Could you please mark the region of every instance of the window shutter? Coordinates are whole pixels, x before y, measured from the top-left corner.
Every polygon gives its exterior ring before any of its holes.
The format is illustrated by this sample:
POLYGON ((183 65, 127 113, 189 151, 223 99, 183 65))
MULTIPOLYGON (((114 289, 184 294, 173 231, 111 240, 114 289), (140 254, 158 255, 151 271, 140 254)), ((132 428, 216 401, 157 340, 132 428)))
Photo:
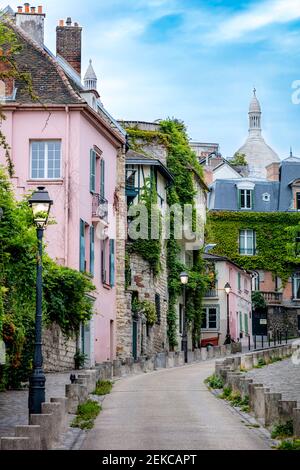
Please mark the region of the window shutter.
POLYGON ((94 228, 93 224, 90 228, 90 272, 93 276, 94 274, 94 228))
POLYGON ((242 314, 243 313, 239 312, 240 322, 240 332, 244 331, 243 330, 243 323, 242 314))
POLYGON ((255 191, 251 190, 251 208, 253 211, 254 207, 254 192, 255 191))
POLYGON ((245 333, 248 334, 248 316, 245 312, 244 316, 245 324, 245 333))
POLYGON ((101 168, 100 185, 100 194, 104 199, 105 195, 105 163, 104 159, 101 159, 101 164, 100 162, 101 168))
POLYGON ((85 271, 85 224, 83 220, 81 218, 80 221, 80 271, 83 272, 85 271))
POLYGON ((112 238, 109 243, 110 244, 109 261, 110 266, 109 267, 110 271, 109 269, 110 286, 113 287, 115 284, 115 242, 112 238))
POLYGON ((238 209, 241 209, 241 190, 238 190, 238 209))
POLYGON ((96 172, 96 153, 91 148, 90 155, 90 192, 95 192, 95 188, 96 172))
POLYGON ((253 255, 256 255, 257 251, 256 242, 256 233, 253 229, 253 255))

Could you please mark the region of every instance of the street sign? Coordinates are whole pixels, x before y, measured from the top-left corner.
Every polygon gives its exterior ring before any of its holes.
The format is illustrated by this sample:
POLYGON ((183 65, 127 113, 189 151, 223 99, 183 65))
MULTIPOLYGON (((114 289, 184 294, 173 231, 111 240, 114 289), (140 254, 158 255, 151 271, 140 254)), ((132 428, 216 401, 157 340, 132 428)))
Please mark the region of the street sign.
POLYGON ((260 319, 260 324, 263 325, 267 325, 267 319, 260 319))
POLYGON ((6 363, 6 349, 5 344, 1 339, 0 342, 0 364, 3 365, 6 363))

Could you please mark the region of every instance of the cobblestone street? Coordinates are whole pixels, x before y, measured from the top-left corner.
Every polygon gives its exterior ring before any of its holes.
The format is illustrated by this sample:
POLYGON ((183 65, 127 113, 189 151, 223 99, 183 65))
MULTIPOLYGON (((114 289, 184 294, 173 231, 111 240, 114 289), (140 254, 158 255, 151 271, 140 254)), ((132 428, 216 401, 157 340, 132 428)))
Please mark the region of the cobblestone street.
POLYGON ((260 369, 254 369, 248 372, 247 373, 247 377, 252 378, 256 383, 261 383, 265 386, 269 387, 271 392, 278 392, 282 393, 282 399, 297 400, 299 407, 300 401, 300 365, 294 365, 291 358, 290 358, 282 361, 271 364, 260 369))
MULTIPOLYGON (((19 425, 24 425, 28 424, 28 389, 18 391, 9 391, 0 393, 0 437, 7 437, 14 436, 14 426, 19 425)), ((53 397, 65 397, 65 384, 69 383, 70 372, 65 373, 49 374, 46 375, 46 401, 53 397)))

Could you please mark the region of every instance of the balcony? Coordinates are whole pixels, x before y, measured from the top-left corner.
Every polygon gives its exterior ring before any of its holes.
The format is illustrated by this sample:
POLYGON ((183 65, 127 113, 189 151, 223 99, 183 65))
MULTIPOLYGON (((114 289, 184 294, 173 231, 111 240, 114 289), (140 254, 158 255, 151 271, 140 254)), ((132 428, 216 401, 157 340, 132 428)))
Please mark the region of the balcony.
POLYGON ((105 222, 108 223, 108 201, 104 197, 99 194, 93 194, 92 207, 92 216, 105 222))
POLYGON ((216 288, 212 288, 214 289, 210 289, 205 292, 204 297, 205 298, 217 298, 218 296, 218 292, 216 288))
POLYGON ((261 292, 262 296, 263 294, 264 299, 267 304, 281 304, 283 299, 283 294, 279 292, 261 292))

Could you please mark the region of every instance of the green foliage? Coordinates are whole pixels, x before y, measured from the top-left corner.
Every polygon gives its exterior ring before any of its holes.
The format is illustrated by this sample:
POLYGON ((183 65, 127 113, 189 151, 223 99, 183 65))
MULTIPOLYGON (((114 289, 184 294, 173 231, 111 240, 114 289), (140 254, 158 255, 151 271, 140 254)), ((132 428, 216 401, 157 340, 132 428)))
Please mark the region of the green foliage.
POLYGON ((266 308, 267 305, 265 301, 264 297, 262 293, 258 291, 254 291, 253 293, 252 291, 252 305, 254 309, 262 309, 266 308))
POLYGON ((138 254, 149 263, 150 268, 153 272, 155 276, 159 274, 161 267, 160 263, 162 246, 161 235, 161 214, 157 204, 157 194, 154 177, 145 179, 145 185, 142 190, 139 204, 145 206, 147 210, 147 218, 148 230, 147 239, 139 238, 127 246, 128 253, 134 252, 138 254), (152 236, 151 228, 152 220, 157 221, 159 225, 159 238, 155 240, 152 236))
POLYGON ((88 357, 87 354, 84 353, 79 350, 78 349, 74 355, 74 357, 75 369, 79 369, 83 368, 88 357))
POLYGON ((218 396, 220 397, 218 398, 225 399, 227 400, 231 395, 232 391, 233 390, 229 387, 224 387, 223 390, 222 394, 218 396))
POLYGON ((94 422, 101 410, 101 406, 98 402, 91 400, 87 400, 84 404, 78 405, 76 418, 71 422, 71 427, 75 427, 88 430, 93 428, 94 422))
POLYGON ((168 136, 162 132, 156 131, 144 131, 137 128, 126 128, 126 131, 129 138, 129 144, 131 149, 142 154, 146 154, 145 149, 144 151, 145 144, 150 146, 155 144, 162 145, 168 147, 169 143, 168 136))
POLYGON ((292 437, 294 433, 293 426, 293 420, 290 420, 283 424, 281 424, 275 425, 272 430, 271 435, 271 436, 273 439, 280 438, 292 437))
POLYGON ((153 326, 157 321, 157 317, 156 308, 154 303, 148 300, 139 301, 138 299, 134 298, 132 304, 132 312, 135 314, 140 313, 144 313, 146 319, 149 326, 153 326))
MULTIPOLYGON (((6 386, 15 388, 20 386, 21 381, 27 381, 32 367, 34 336, 37 244, 36 231, 31 210, 26 199, 20 202, 16 201, 5 170, 0 166, 0 206, 4 212, 0 220, 0 322, 2 326, 0 334, 6 345, 7 357, 7 373, 1 368, 0 374, 6 386)), ((43 312, 45 325, 55 322, 60 326, 67 337, 77 333, 80 323, 88 320, 92 314, 92 305, 87 296, 94 288, 90 280, 83 274, 71 269, 59 266, 45 254, 43 258, 44 266, 43 279, 44 287, 43 312)))
MULTIPOLYGON (((200 337, 201 317, 201 306, 203 294, 207 288, 207 284, 208 280, 205 274, 205 270, 200 251, 194 251, 194 264, 192 270, 178 261, 178 256, 181 249, 179 243, 174 237, 174 217, 171 213, 170 228, 171 236, 167 244, 168 287, 169 291, 169 307, 167 316, 169 345, 172 350, 177 344, 177 326, 178 320, 176 310, 176 305, 178 297, 181 293, 181 286, 179 278, 180 272, 187 271, 189 275, 189 282, 187 286, 187 301, 186 312, 188 321, 192 329, 193 343, 197 348, 200 337)), ((174 184, 169 187, 167 199, 168 205, 180 204, 182 208, 185 204, 191 204, 195 212, 195 199, 196 191, 194 181, 194 177, 202 179, 203 175, 203 171, 198 161, 195 153, 191 150, 188 137, 184 123, 175 119, 168 119, 160 122, 160 128, 163 133, 167 135, 169 141, 167 159, 167 166, 174 178, 174 184)))
POLYGON ((222 389, 224 385, 224 383, 222 379, 214 374, 210 376, 204 381, 210 388, 215 389, 222 389))
POLYGON ((217 244, 213 252, 227 257, 245 269, 254 270, 259 269, 272 272, 273 276, 277 276, 281 278, 284 286, 294 269, 300 266, 300 258, 291 254, 290 245, 294 240, 293 233, 299 225, 300 217, 299 213, 276 212, 270 213, 218 211, 210 211, 208 220, 209 228, 209 242, 217 244), (253 256, 245 256, 239 254, 239 231, 245 229, 252 229, 256 231, 257 249, 257 254, 253 256))
POLYGON ((257 365, 254 366, 254 368, 261 368, 267 365, 267 364, 264 359, 260 358, 258 361, 257 365))
POLYGON ((246 155, 242 153, 236 152, 231 160, 229 160, 229 163, 233 166, 247 166, 246 155))
POLYGON ((97 382, 95 391, 93 393, 96 395, 100 395, 100 396, 108 394, 111 392, 112 388, 113 385, 111 381, 107 380, 101 380, 97 382))
POLYGON ((277 448, 279 450, 300 450, 300 439, 292 439, 290 440, 284 440, 281 442, 277 448))

